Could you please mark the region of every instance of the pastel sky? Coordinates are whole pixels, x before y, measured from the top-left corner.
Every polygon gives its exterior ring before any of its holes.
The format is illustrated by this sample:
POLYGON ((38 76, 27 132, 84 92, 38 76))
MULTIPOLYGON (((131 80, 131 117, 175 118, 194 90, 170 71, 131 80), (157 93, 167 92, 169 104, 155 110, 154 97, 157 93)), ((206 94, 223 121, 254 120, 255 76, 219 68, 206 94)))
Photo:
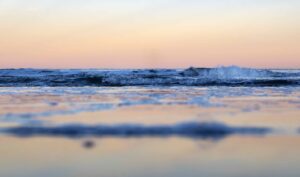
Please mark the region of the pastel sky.
POLYGON ((202 67, 224 65, 238 65, 248 67, 279 68, 300 68, 300 0, 295 0, 0 0, 0 68, 109 68, 182 68, 190 66, 202 67))

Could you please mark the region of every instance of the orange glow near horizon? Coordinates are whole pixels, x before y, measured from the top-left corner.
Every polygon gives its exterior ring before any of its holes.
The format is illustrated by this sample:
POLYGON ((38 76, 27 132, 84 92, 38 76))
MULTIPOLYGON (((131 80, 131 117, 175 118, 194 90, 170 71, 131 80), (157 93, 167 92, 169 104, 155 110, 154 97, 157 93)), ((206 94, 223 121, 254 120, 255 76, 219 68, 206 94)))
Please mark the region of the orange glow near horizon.
POLYGON ((113 0, 108 2, 92 0, 68 0, 64 1, 54 0, 29 1, 15 0, 2 0, 0 4, 0 68, 121 68, 182 68, 192 66, 201 66, 236 65, 248 67, 273 68, 300 68, 300 2, 296 0, 281 1, 277 0, 254 0, 200 1, 191 0, 183 1, 154 0, 150 2, 145 0, 138 1, 132 0, 113 0))

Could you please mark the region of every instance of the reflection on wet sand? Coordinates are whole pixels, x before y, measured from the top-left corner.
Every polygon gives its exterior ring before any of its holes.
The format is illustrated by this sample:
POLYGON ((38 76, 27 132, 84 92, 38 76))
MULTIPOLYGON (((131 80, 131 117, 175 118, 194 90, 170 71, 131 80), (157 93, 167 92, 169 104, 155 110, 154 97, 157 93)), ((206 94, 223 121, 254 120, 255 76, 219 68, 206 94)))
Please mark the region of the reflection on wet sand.
POLYGON ((277 177, 287 176, 292 177, 298 177, 300 173, 298 166, 300 159, 300 137, 294 136, 268 136, 264 137, 242 136, 231 136, 219 141, 215 141, 199 139, 189 139, 172 137, 168 138, 124 138, 78 139, 50 138, 43 137, 29 138, 24 139, 5 136, 1 136, 0 157, 0 176, 21 176, 25 177, 36 176, 59 176, 64 177, 73 176, 113 176, 117 177, 154 176, 187 176, 191 177, 206 176, 212 176, 235 177, 243 176, 256 177, 256 176, 277 177), (93 148, 87 149, 83 146, 86 141, 93 142, 93 148))

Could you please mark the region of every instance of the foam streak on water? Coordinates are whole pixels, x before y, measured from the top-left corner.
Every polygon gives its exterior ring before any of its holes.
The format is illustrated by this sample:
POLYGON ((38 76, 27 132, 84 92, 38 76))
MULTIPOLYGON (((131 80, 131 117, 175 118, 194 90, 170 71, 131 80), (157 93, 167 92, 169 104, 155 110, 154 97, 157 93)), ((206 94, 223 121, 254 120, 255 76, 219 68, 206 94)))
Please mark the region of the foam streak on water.
POLYGON ((78 137, 92 136, 101 137, 106 136, 129 137, 159 136, 161 137, 172 136, 180 136, 198 138, 221 138, 231 134, 239 134, 262 135, 268 133, 271 129, 260 127, 231 127, 220 123, 216 123, 212 122, 208 123, 186 122, 188 123, 181 123, 173 125, 157 125, 147 126, 135 124, 113 125, 115 126, 107 125, 96 125, 92 126, 76 125, 68 125, 53 127, 42 126, 26 127, 27 126, 9 128, 2 130, 5 132, 13 135, 25 137, 38 136, 47 136, 78 137))

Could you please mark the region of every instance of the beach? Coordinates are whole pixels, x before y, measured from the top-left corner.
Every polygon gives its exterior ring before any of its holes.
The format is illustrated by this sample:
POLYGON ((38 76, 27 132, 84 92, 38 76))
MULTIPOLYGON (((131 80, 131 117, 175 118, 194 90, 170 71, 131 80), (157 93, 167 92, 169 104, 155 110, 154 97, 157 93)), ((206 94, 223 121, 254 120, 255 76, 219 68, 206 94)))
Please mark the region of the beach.
MULTIPOLYGON (((299 132, 300 118, 300 87, 294 85, 276 86, 242 86, 222 85, 207 86, 159 86, 155 85, 135 86, 82 86, 78 87, 46 86, 0 87, 0 117, 1 123, 0 176, 62 176, 126 176, 130 177, 139 176, 220 176, 226 177, 253 176, 299 176, 300 171, 297 165, 300 161, 299 155, 300 139, 299 132)), ((293 73, 293 80, 297 79, 293 73)))

